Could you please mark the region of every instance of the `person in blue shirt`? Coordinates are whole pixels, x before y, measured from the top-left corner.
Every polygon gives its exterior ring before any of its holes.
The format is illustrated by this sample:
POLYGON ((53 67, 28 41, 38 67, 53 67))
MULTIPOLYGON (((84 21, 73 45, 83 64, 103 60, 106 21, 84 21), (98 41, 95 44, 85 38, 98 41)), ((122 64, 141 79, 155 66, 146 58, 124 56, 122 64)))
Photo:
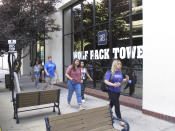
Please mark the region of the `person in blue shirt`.
POLYGON ((56 64, 52 62, 52 57, 50 56, 48 57, 48 61, 49 62, 45 63, 44 68, 44 70, 46 74, 45 78, 46 82, 46 84, 45 88, 49 87, 48 86, 49 84, 52 90, 53 88, 53 84, 57 83, 56 82, 55 73, 57 78, 58 78, 58 75, 56 69, 56 64))
POLYGON ((34 70, 35 82, 35 87, 38 88, 39 79, 40 75, 40 64, 39 66, 38 61, 36 61, 34 66, 34 70))
MULTIPOLYGON (((125 80, 123 77, 123 73, 121 72, 122 64, 120 60, 114 60, 111 67, 111 71, 108 71, 105 76, 105 80, 104 81, 105 83, 108 87, 108 91, 110 102, 110 107, 112 108, 114 104, 115 108, 115 112, 117 117, 121 119, 122 119, 120 109, 120 105, 119 100, 121 89, 122 82, 127 82, 129 80, 129 76, 126 75, 126 76, 125 80)), ((125 126, 125 123, 121 121, 120 120, 120 125, 123 126, 125 126)))

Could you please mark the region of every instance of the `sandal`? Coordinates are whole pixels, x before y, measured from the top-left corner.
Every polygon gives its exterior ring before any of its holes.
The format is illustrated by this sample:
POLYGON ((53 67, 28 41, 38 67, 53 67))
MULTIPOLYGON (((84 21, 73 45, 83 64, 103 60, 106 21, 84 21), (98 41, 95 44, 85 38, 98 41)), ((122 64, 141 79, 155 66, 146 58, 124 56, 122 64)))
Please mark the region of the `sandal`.
POLYGON ((123 127, 127 125, 123 122, 121 120, 120 122, 120 126, 121 126, 123 127))

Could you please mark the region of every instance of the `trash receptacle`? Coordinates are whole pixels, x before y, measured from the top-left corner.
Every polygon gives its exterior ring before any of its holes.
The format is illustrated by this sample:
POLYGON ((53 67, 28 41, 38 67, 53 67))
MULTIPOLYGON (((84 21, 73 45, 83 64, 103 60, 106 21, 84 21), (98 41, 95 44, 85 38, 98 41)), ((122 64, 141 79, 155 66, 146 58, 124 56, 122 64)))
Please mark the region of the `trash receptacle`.
POLYGON ((10 91, 11 89, 11 83, 10 78, 10 74, 5 74, 5 83, 6 89, 7 87, 10 91))

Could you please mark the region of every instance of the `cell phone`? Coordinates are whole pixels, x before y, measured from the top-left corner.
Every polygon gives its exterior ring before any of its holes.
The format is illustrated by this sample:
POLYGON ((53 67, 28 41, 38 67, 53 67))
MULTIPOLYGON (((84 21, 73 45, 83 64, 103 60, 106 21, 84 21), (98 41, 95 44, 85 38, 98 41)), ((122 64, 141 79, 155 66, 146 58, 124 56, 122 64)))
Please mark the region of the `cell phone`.
POLYGON ((128 83, 132 83, 132 80, 128 80, 128 83))

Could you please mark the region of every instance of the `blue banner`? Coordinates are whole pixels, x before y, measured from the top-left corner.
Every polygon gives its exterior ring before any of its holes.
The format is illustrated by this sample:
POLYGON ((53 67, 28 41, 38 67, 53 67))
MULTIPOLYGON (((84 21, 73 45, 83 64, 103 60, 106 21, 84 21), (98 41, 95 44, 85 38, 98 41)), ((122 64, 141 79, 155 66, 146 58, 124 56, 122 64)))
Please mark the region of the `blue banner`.
POLYGON ((106 45, 107 43, 107 30, 102 30, 104 31, 99 31, 98 34, 98 45, 106 45))

